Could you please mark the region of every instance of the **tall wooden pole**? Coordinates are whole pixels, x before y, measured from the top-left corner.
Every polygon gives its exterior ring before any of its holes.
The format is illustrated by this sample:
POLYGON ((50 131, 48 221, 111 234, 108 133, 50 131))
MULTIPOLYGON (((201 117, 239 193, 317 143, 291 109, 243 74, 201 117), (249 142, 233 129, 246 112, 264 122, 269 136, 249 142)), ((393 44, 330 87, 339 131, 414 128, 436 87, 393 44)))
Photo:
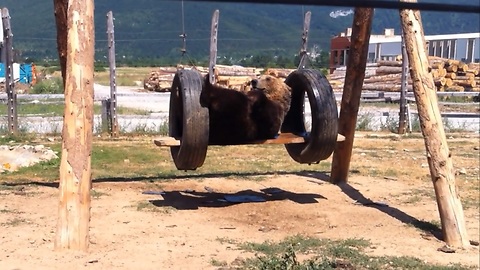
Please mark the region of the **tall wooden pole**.
POLYGON ((112 137, 118 137, 118 129, 117 106, 117 97, 116 92, 117 94, 116 79, 116 66, 115 49, 114 26, 114 20, 112 11, 107 12, 107 30, 109 53, 108 53, 110 76, 110 88, 109 119, 110 129, 112 137))
POLYGON ((0 29, 4 34, 4 44, 3 44, 5 67, 5 84, 7 96, 8 118, 8 129, 9 133, 14 134, 18 133, 18 125, 17 102, 17 94, 15 88, 14 76, 13 67, 13 36, 10 21, 10 17, 9 12, 7 8, 3 8, 1 13, 2 15, 2 19, 3 29, 0 29))
MULTIPOLYGON (((421 128, 424 139, 431 178, 433 182, 442 226, 443 239, 447 245, 458 247, 465 247, 469 245, 463 210, 455 182, 455 178, 451 152, 449 151, 437 99, 436 90, 432 74, 430 73, 423 28, 420 13, 419 11, 407 10, 400 10, 401 23, 410 67, 410 75, 412 80, 415 99, 419 116, 421 128)), ((405 2, 416 2, 416 0, 412 1, 401 0, 405 2)))
POLYGON ((362 88, 364 79, 368 54, 369 41, 374 10, 370 8, 356 8, 354 14, 354 19, 352 29, 351 42, 349 54, 347 61, 347 66, 339 119, 339 134, 345 135, 345 141, 337 143, 333 156, 331 172, 331 182, 336 184, 348 181, 348 174, 353 146, 354 136, 360 101, 362 88))
POLYGON ((88 250, 89 240, 91 169, 91 159, 93 116, 93 85, 94 45, 94 0, 72 0, 68 1, 67 17, 68 41, 66 59, 65 102, 64 121, 62 135, 63 139, 60 169, 60 182, 59 187, 60 193, 59 212, 55 245, 56 249, 63 249, 88 250))

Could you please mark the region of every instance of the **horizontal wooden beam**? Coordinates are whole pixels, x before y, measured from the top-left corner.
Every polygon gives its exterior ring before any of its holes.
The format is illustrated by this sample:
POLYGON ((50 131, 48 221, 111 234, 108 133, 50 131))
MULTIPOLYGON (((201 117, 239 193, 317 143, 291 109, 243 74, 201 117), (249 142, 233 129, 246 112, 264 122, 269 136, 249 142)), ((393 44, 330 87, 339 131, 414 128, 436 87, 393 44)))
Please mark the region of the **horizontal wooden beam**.
MULTIPOLYGON (((301 143, 305 143, 304 137, 298 136, 291 133, 280 133, 278 137, 274 139, 263 140, 259 140, 246 143, 244 144, 286 144, 301 143)), ((180 140, 172 137, 161 137, 154 140, 155 145, 162 147, 167 147, 180 146, 181 142, 180 140)), ((339 133, 337 137, 337 142, 344 141, 345 137, 339 133)))

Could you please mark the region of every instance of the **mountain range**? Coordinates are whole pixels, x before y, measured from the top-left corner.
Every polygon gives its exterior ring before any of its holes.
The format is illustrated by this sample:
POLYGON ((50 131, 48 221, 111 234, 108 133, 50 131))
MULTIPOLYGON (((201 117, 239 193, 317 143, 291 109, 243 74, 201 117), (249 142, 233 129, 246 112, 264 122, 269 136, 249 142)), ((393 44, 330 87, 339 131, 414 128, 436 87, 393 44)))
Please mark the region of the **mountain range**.
MULTIPOLYGON (((316 44, 320 50, 328 51, 331 37, 351 26, 353 17, 353 9, 315 6, 256 4, 248 4, 221 2, 205 2, 146 0, 95 0, 96 58, 100 60, 107 57, 106 12, 112 11, 114 16, 117 62, 127 59, 162 59, 168 61, 179 61, 183 59, 180 50, 183 45, 179 35, 186 32, 186 41, 187 57, 199 59, 207 59, 209 51, 211 17, 216 8, 220 11, 218 38, 218 53, 219 57, 240 58, 258 54, 293 55, 300 49, 303 23, 303 14, 308 10, 312 12, 312 16, 309 37, 309 48, 316 44)), ((56 33, 53 9, 53 0, 44 1, 30 0, 2 0, 2 5, 9 9, 15 48, 22 58, 31 58, 35 59, 56 58, 56 33)), ((473 32, 480 32, 480 14, 465 14, 449 12, 425 12, 421 16, 427 35, 473 32)), ((400 33, 400 22, 397 10, 375 9, 372 33, 381 34, 384 28, 394 28, 396 33, 400 33)), ((472 4, 471 0, 436 0, 445 3, 472 4)))

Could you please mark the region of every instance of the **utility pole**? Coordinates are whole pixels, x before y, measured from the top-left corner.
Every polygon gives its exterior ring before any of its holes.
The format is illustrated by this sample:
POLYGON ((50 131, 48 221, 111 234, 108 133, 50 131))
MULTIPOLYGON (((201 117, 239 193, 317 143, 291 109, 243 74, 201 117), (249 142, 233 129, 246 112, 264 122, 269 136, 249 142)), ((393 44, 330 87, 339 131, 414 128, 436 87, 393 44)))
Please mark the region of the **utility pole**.
POLYGON ((116 62, 115 49, 114 26, 114 20, 112 11, 107 12, 107 29, 109 53, 108 53, 110 76, 110 99, 108 103, 107 110, 109 111, 108 118, 109 126, 112 137, 118 137, 118 129, 117 106, 117 96, 116 73, 116 62))
POLYGON ((18 130, 17 98, 17 94, 15 88, 14 76, 13 67, 13 36, 10 21, 10 17, 9 12, 7 8, 3 8, 1 14, 2 14, 2 18, 3 30, 2 28, 4 39, 2 53, 4 58, 5 70, 5 86, 7 95, 8 119, 8 129, 9 133, 13 134, 17 134, 18 130))

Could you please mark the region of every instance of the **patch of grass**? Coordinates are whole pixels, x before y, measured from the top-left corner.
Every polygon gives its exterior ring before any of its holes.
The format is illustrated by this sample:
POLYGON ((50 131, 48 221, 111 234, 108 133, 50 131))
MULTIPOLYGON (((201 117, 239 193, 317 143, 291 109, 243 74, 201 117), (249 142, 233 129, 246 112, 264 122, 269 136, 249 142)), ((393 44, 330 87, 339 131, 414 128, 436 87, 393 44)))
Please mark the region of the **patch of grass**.
POLYGON ((0 212, 2 214, 20 214, 25 212, 23 212, 18 210, 12 209, 1 209, 0 212))
POLYGON ((210 263, 212 266, 219 267, 223 267, 228 265, 228 263, 227 262, 222 260, 218 260, 214 258, 211 258, 210 263))
POLYGON ((442 120, 445 132, 454 133, 459 133, 471 130, 470 126, 473 124, 465 122, 455 124, 453 121, 446 119, 448 118, 443 118, 442 120))
POLYGON ((381 130, 384 130, 396 133, 398 132, 399 123, 399 119, 394 117, 392 117, 389 115, 386 119, 384 123, 382 120, 381 126, 381 130))
MULTIPOLYGON (((141 181, 143 180, 155 183, 186 177, 199 180, 210 177, 220 177, 232 179, 260 181, 273 175, 290 174, 315 177, 323 172, 328 173, 331 168, 331 158, 312 165, 296 163, 288 154, 283 145, 267 145, 209 146, 206 159, 203 166, 194 171, 179 171, 175 167, 168 147, 156 147, 152 141, 158 136, 148 135, 136 136, 132 135, 116 138, 94 137, 92 148, 92 177, 98 180, 113 181, 117 179, 141 181)), ((351 175, 375 175, 379 177, 390 176, 398 177, 410 183, 423 184, 431 186, 431 179, 427 176, 428 168, 422 167, 424 152, 423 138, 406 138, 399 141, 388 141, 388 150, 394 150, 396 154, 377 155, 382 158, 373 162, 371 158, 356 158, 352 160, 351 175), (403 151, 407 144, 408 151, 403 151)), ((37 182, 49 182, 58 181, 60 159, 20 169, 18 172, 2 174, 0 183, 37 182)), ((357 149, 368 149, 367 157, 369 152, 385 153, 385 138, 367 138, 355 138, 354 154, 355 158, 361 151, 357 149)), ((419 190, 399 195, 400 201, 416 195, 427 198, 435 198, 432 188, 419 188, 419 190)), ((478 167, 478 158, 470 158, 454 155, 455 163, 461 163, 462 167, 470 168, 478 167)), ((478 194, 472 187, 478 186, 476 180, 459 181, 459 187, 472 193, 478 194)), ((61 139, 51 142, 41 139, 42 143, 61 155, 61 139)), ((472 142, 464 147, 460 144, 456 145, 455 153, 465 151, 479 139, 471 138, 472 142)), ((35 134, 29 134, 31 140, 40 140, 35 134)), ((2 139, 8 143, 12 137, 2 139)))
POLYGON ((410 124, 411 122, 411 128, 412 132, 421 132, 421 125, 420 120, 417 114, 416 116, 412 116, 411 119, 410 124))
MULTIPOLYGON (((116 84, 119 86, 137 86, 137 82, 142 82, 149 75, 151 71, 155 69, 151 67, 138 67, 134 68, 130 67, 116 67, 116 84)), ((110 85, 110 76, 109 69, 105 68, 104 70, 97 70, 95 73, 95 82, 102 85, 110 85)), ((139 87, 139 88, 143 88, 143 85, 139 87)))
POLYGON ((311 237, 307 237, 300 235, 289 237, 280 242, 276 243, 267 241, 262 243, 253 243, 249 242, 240 244, 239 247, 244 250, 254 252, 258 252, 269 255, 277 254, 282 252, 286 250, 286 248, 290 246, 293 247, 296 252, 303 252, 323 246, 326 244, 325 240, 311 237))
MULTIPOLYGON (((37 103, 19 103, 17 107, 18 116, 30 116, 32 115, 49 116, 53 117, 58 116, 63 116, 65 107, 63 99, 57 101, 45 103, 41 102, 37 103)), ((150 112, 144 110, 125 107, 118 106, 117 111, 118 115, 146 115, 150 112)), ((98 115, 101 114, 102 109, 100 105, 95 104, 93 110, 94 108, 94 114, 98 115)), ((7 115, 7 107, 3 105, 0 109, 0 114, 7 115)))
POLYGON ((462 205, 464 210, 466 210, 472 208, 477 209, 480 207, 480 203, 478 195, 478 189, 479 187, 477 185, 477 191, 476 196, 462 196, 461 199, 462 205))
POLYGON ((417 203, 427 198, 428 199, 434 200, 436 199, 435 194, 433 189, 414 189, 408 192, 400 194, 407 197, 406 198, 403 202, 406 203, 412 204, 417 203))
POLYGON ((23 224, 27 221, 26 220, 22 218, 18 218, 16 217, 12 219, 7 221, 8 222, 2 223, 0 224, 3 226, 15 227, 23 224))
POLYGON ((236 240, 224 237, 216 237, 218 238, 214 239, 222 244, 237 244, 237 241, 236 240))
POLYGON ((56 159, 52 159, 48 161, 42 161, 31 166, 27 167, 22 167, 18 169, 18 171, 10 173, 13 178, 22 179, 22 182, 40 178, 43 179, 49 179, 49 181, 55 180, 59 180, 59 170, 61 159, 60 157, 56 159))
POLYGON ((13 190, 16 188, 13 186, 0 184, 0 191, 6 191, 13 190))
POLYGON ((16 134, 12 134, 2 128, 1 130, 0 128, 0 134, 5 134, 0 136, 0 145, 14 144, 25 143, 32 141, 36 139, 36 135, 31 133, 21 132, 21 131, 16 134))
POLYGON ((109 194, 104 192, 98 191, 94 189, 91 189, 90 192, 92 198, 97 199, 103 196, 109 196, 109 194))
POLYGON ((358 116, 356 126, 356 130, 365 131, 372 130, 373 115, 370 113, 366 113, 362 115, 360 115, 358 116))
POLYGON ((308 237, 296 236, 277 243, 267 242, 260 244, 248 243, 239 246, 249 251, 257 252, 256 256, 243 261, 242 269, 263 269, 267 270, 286 269, 299 270, 332 269, 419 269, 432 270, 455 269, 471 269, 460 265, 444 266, 428 264, 416 258, 403 256, 404 257, 396 257, 388 256, 378 257, 365 254, 365 249, 371 245, 367 240, 361 239, 332 240, 324 239, 317 239, 308 237), (299 259, 299 254, 305 254, 308 250, 310 257, 303 260, 299 259))
POLYGON ((415 220, 409 224, 412 226, 413 226, 418 229, 426 232, 435 233, 441 233, 441 225, 440 221, 435 220, 431 221, 417 220, 415 220))
POLYGON ((404 199, 404 203, 409 204, 415 204, 421 201, 422 199, 422 197, 418 195, 414 195, 409 197, 405 200, 404 199))
POLYGON ((63 94, 64 92, 63 81, 61 77, 53 77, 50 79, 46 79, 42 80, 37 83, 30 89, 30 93, 33 94, 63 94))
POLYGON ((147 201, 139 201, 135 206, 137 211, 154 212, 162 213, 165 214, 169 214, 176 210, 174 209, 176 208, 166 206, 164 207, 157 206, 152 203, 153 202, 147 201))
POLYGON ((146 123, 133 123, 127 124, 121 127, 121 129, 120 133, 123 134, 127 134, 135 136, 136 135, 151 135, 164 136, 168 135, 168 121, 164 121, 159 125, 155 125, 151 126, 146 123), (126 131, 130 129, 129 125, 133 126, 133 130, 131 131, 126 131))

